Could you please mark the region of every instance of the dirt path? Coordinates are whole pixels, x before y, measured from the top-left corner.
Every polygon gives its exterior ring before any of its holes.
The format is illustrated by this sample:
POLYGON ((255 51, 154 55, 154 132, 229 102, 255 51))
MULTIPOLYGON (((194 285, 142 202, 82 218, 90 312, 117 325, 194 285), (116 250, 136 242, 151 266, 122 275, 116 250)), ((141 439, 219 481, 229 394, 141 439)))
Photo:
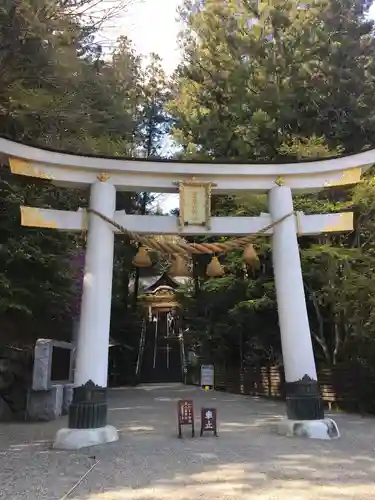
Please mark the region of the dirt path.
POLYGON ((195 388, 176 385, 163 386, 150 386, 110 391, 109 421, 120 430, 121 437, 119 442, 74 453, 50 450, 50 443, 57 429, 64 425, 64 420, 43 424, 0 425, 0 499, 59 500, 96 460, 101 461, 69 498, 77 500, 256 500, 358 500, 375 498, 375 419, 344 415, 334 416, 342 434, 341 440, 330 442, 286 438, 275 435, 274 424, 283 416, 284 404, 222 393, 207 394, 195 388), (194 399, 196 411, 204 404, 214 405, 218 408, 219 437, 189 438, 179 440, 176 436, 176 400, 187 397, 194 399))

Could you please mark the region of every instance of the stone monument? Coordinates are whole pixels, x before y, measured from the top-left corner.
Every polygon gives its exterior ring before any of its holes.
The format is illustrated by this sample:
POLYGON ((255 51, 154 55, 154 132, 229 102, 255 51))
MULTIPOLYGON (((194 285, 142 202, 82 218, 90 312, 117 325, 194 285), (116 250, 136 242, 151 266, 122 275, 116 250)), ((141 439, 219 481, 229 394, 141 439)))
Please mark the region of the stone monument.
POLYGON ((33 420, 42 420, 44 421, 53 420, 68 412, 73 395, 73 375, 72 370, 74 358, 74 345, 70 343, 58 341, 50 339, 38 339, 34 349, 34 360, 32 386, 28 393, 27 406, 27 418, 33 420))

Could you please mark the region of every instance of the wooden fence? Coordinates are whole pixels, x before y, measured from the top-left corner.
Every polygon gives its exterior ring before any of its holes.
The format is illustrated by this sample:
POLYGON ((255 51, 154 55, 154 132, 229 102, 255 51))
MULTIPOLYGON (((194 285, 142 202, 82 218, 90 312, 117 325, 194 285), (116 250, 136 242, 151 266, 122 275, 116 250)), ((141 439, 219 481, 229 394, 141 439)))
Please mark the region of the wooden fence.
MULTIPOLYGON (((375 413, 375 374, 358 366, 338 365, 332 368, 319 370, 318 379, 323 400, 329 408, 334 408, 365 413, 375 413)), ((284 399, 285 395, 284 390, 284 378, 283 367, 270 366, 266 367, 249 367, 242 370, 236 369, 225 370, 215 367, 215 389, 233 393, 279 399, 284 399)), ((195 369, 188 378, 191 383, 199 384, 199 375, 195 369)))

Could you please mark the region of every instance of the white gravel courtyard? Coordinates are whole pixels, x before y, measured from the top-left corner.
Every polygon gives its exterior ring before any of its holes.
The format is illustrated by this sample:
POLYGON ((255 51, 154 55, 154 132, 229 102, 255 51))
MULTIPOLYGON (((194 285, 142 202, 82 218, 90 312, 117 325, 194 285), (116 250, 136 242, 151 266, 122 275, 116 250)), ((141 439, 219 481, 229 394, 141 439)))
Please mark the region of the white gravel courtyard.
POLYGON ((333 415, 341 430, 341 439, 336 441, 316 441, 281 437, 275 433, 274 425, 284 414, 284 404, 225 393, 205 393, 196 388, 173 384, 111 390, 109 396, 109 422, 120 430, 120 442, 75 452, 55 451, 50 446, 56 430, 65 424, 65 419, 43 424, 0 424, 0 499, 61 500, 82 475, 99 459, 98 464, 68 498, 78 500, 287 500, 375 500, 375 419, 343 414, 333 415), (195 440, 191 438, 186 428, 184 440, 177 439, 177 399, 194 398, 197 424, 195 440), (218 409, 219 437, 199 437, 199 419, 200 407, 206 404, 214 406, 218 409))

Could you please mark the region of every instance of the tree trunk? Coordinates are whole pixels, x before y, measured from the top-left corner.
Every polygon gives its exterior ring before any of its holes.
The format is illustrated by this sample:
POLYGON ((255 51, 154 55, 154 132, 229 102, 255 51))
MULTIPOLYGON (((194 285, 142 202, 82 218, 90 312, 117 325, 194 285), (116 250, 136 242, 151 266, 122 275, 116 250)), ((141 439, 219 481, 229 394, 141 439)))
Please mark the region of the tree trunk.
POLYGON ((311 333, 314 338, 318 343, 321 348, 327 363, 330 365, 332 361, 326 341, 324 335, 324 324, 323 317, 320 311, 319 305, 316 298, 315 293, 311 291, 305 281, 304 285, 308 293, 308 295, 311 299, 314 309, 318 325, 318 332, 312 330, 311 333))
POLYGON ((338 317, 339 316, 335 315, 334 320, 334 347, 332 357, 332 364, 335 365, 337 364, 337 359, 340 348, 341 341, 340 334, 340 330, 338 322, 338 317))

